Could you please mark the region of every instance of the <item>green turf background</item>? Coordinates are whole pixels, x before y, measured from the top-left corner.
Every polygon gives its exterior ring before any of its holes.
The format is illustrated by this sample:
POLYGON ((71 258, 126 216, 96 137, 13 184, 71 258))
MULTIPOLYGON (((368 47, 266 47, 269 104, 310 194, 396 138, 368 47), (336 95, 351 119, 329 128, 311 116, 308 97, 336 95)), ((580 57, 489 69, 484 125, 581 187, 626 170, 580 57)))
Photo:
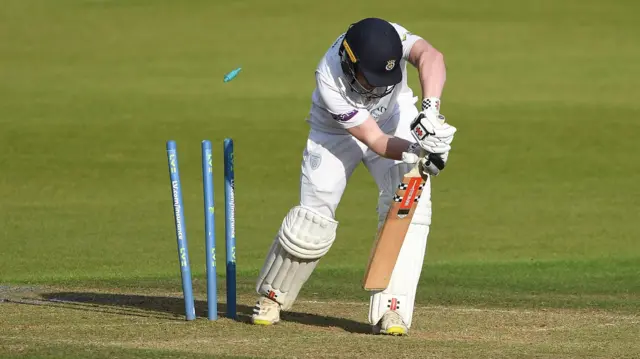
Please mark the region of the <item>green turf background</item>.
MULTIPOLYGON (((305 121, 314 84, 313 71, 322 54, 349 23, 366 16, 379 16, 398 23, 426 38, 445 54, 448 72, 442 111, 458 129, 448 168, 433 184, 434 216, 418 299, 420 303, 513 306, 593 306, 637 310, 640 293, 640 160, 638 86, 640 75, 637 14, 640 6, 636 1, 600 1, 586 0, 399 2, 203 1, 109 0, 0 1, 0 283, 58 284, 112 288, 180 288, 165 146, 167 138, 178 142, 192 268, 199 296, 204 292, 204 246, 199 142, 206 137, 214 142, 219 273, 223 274, 222 139, 231 136, 236 144, 237 251, 240 292, 250 292, 259 267, 284 214, 297 202, 299 166, 308 128, 305 121), (240 65, 244 70, 235 81, 223 84, 222 75, 240 65)), ((363 167, 354 175, 336 215, 340 223, 337 241, 301 294, 308 297, 367 299, 359 285, 376 227, 376 187, 363 167)))

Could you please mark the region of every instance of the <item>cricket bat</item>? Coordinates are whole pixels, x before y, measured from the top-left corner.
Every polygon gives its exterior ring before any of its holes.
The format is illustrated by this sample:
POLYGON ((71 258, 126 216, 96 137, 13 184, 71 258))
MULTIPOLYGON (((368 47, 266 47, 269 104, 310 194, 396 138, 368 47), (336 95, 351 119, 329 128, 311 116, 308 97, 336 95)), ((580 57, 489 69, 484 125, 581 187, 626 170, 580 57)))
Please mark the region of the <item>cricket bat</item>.
POLYGON ((393 201, 383 225, 380 229, 372 249, 363 282, 363 288, 369 291, 386 289, 388 285, 400 251, 413 216, 424 185, 426 180, 421 176, 417 165, 404 176, 402 182, 397 186, 393 201))

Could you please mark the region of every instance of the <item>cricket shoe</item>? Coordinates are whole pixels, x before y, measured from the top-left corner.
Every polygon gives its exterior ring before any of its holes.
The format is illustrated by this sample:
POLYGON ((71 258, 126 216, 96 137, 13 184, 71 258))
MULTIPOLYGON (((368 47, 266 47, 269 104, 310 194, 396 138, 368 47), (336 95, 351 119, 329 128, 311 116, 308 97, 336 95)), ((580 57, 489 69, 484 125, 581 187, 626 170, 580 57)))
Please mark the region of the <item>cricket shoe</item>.
POLYGON ((256 303, 254 307, 253 312, 251 319, 252 323, 258 325, 271 325, 280 322, 280 314, 281 308, 280 304, 266 297, 261 296, 256 303))
POLYGON ((387 311, 382 317, 379 322, 374 328, 374 334, 383 334, 397 336, 402 336, 408 334, 408 328, 399 314, 395 311, 387 311))

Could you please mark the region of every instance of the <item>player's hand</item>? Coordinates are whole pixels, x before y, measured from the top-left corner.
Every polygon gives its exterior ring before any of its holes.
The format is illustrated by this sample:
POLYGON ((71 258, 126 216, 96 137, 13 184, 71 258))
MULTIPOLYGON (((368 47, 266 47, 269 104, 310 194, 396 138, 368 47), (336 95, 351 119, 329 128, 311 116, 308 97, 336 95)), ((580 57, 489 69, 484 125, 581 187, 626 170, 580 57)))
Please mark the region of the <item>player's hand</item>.
POLYGON ((424 150, 430 153, 440 154, 448 152, 451 148, 451 144, 457 129, 446 122, 444 115, 431 111, 421 111, 418 115, 412 122, 410 126, 410 130, 412 135, 424 150))
POLYGON ((430 153, 425 157, 420 160, 419 168, 422 176, 428 175, 432 176, 436 176, 444 169, 446 165, 446 161, 448 157, 448 152, 441 154, 436 154, 430 153))
POLYGON ((420 173, 424 178, 428 175, 433 176, 437 176, 445 167, 448 156, 448 152, 440 154, 426 153, 418 144, 414 144, 405 152, 403 152, 402 157, 403 162, 410 164, 418 164, 420 173))

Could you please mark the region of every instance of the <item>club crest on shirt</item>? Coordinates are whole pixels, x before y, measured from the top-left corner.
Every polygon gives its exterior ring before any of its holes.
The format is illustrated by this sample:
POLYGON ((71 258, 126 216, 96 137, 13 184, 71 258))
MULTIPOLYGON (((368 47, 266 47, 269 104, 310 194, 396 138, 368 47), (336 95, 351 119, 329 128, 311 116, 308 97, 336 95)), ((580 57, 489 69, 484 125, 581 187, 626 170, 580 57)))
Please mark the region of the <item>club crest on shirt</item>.
POLYGON ((312 170, 316 170, 320 165, 321 161, 321 155, 316 153, 310 153, 309 158, 309 163, 312 170))
POLYGON ((395 66, 395 60, 388 60, 385 69, 388 71, 392 71, 395 66))

